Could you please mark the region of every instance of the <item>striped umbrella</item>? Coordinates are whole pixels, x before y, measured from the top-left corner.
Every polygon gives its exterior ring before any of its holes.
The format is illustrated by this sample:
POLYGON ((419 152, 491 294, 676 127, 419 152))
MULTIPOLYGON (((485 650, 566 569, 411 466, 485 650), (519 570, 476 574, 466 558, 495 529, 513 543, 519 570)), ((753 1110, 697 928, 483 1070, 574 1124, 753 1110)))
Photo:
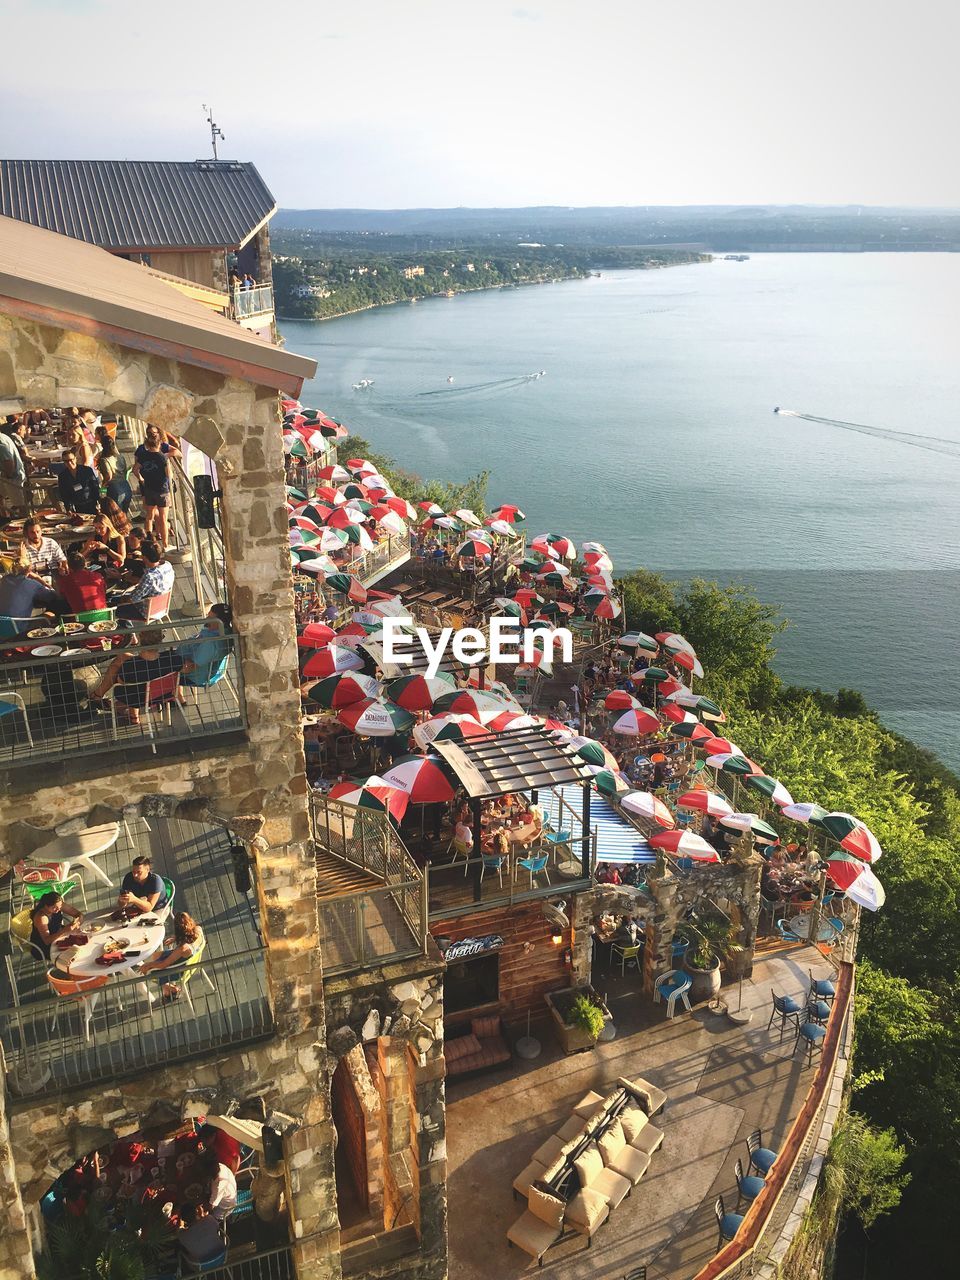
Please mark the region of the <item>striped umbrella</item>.
POLYGON ((732 807, 724 796, 706 790, 696 789, 679 796, 676 803, 678 807, 700 811, 712 817, 724 817, 733 813, 732 807))
POLYGON ((346 727, 363 736, 386 737, 409 730, 414 722, 414 718, 408 711, 380 698, 381 699, 368 699, 354 704, 340 711, 337 718, 346 727))
POLYGON ((395 760, 383 776, 383 780, 389 785, 398 789, 407 795, 411 803, 419 804, 438 803, 451 800, 454 795, 454 788, 444 768, 441 758, 436 755, 406 755, 395 760))
POLYGON ((468 715, 483 723, 486 718, 491 718, 505 711, 519 712, 523 710, 513 697, 509 699, 501 695, 492 695, 480 690, 466 689, 454 689, 437 697, 433 710, 438 713, 448 711, 468 715))
POLYGON ((336 567, 326 554, 322 555, 317 549, 303 547, 291 549, 292 568, 317 576, 338 572, 336 567))
POLYGON ((409 711, 426 711, 431 709, 438 698, 456 688, 456 682, 453 676, 444 672, 439 672, 433 678, 422 674, 413 674, 396 679, 388 683, 385 688, 386 696, 393 702, 409 711))
POLYGON ((335 632, 330 626, 321 622, 310 622, 304 627, 297 640, 298 646, 315 650, 328 644, 334 637, 335 632))
POLYGON ((678 665, 690 672, 698 678, 703 678, 704 674, 704 670, 696 655, 691 652, 683 651, 673 654, 673 661, 678 665))
MULTIPOLYGON (((691 712, 673 702, 663 701, 659 708, 659 713, 663 719, 671 722, 675 725, 691 725, 700 723, 697 717, 691 712)), ((713 736, 708 732, 708 736, 713 736)))
POLYGON ((350 473, 343 467, 337 464, 329 464, 319 469, 317 473, 319 478, 337 485, 349 482, 351 478, 350 473))
POLYGON ((513 592, 512 598, 525 609, 531 608, 534 604, 541 604, 546 599, 531 588, 520 588, 513 592))
POLYGON ((329 645, 310 656, 303 669, 304 679, 316 678, 321 679, 328 676, 348 671, 357 671, 364 667, 364 659, 350 648, 333 645, 329 645))
POLYGON ((589 765, 610 770, 615 772, 619 771, 619 764, 611 752, 600 742, 590 738, 577 735, 570 735, 568 739, 569 745, 575 750, 575 755, 589 765))
POLYGON ((628 710, 613 723, 612 728, 615 733, 632 736, 651 734, 660 728, 660 722, 657 716, 648 710, 642 708, 628 710))
POLYGON ((877 911, 885 903, 885 892, 881 883, 867 864, 848 852, 831 854, 826 861, 827 873, 831 880, 850 899, 870 911, 877 911))
POLYGON ((811 819, 811 824, 822 828, 845 850, 870 863, 877 861, 882 855, 882 849, 879 842, 866 825, 852 815, 844 812, 836 811, 827 813, 823 818, 811 819))
POLYGON ((425 513, 428 518, 433 519, 442 517, 446 514, 441 507, 434 502, 428 501, 422 501, 416 504, 417 508, 425 513))
POLYGON ((325 585, 338 594, 347 595, 350 600, 356 603, 364 603, 367 598, 367 591, 359 581, 351 575, 339 570, 325 575, 325 585))
POLYGON ((640 709, 642 705, 633 695, 624 690, 614 689, 607 693, 604 699, 604 705, 606 709, 611 711, 635 709, 640 709))
POLYGON ((586 607, 591 614, 598 619, 613 620, 619 617, 622 611, 620 603, 612 597, 604 596, 594 603, 587 603, 586 607))
POLYGON ((498 733, 514 729, 528 728, 537 726, 542 722, 537 718, 521 711, 508 710, 490 718, 484 717, 484 724, 489 731, 498 733))
POLYGON ((745 776, 745 784, 766 797, 782 808, 793 805, 792 797, 786 787, 776 779, 764 774, 745 776))
POLYGON ((782 808, 781 813, 786 817, 794 821, 809 824, 827 816, 828 811, 815 803, 790 803, 782 808))
POLYGON ((700 745, 705 750, 710 754, 721 754, 744 755, 746 754, 734 743, 730 740, 719 736, 713 736, 707 740, 703 740, 700 745))
POLYGON ((629 785, 620 773, 607 769, 597 769, 593 771, 592 783, 600 793, 609 796, 615 796, 629 792, 629 785))
POLYGON ((673 678, 665 669, 655 666, 649 666, 641 671, 634 672, 631 677, 634 683, 640 683, 660 685, 668 682, 673 678))
POLYGON ((569 570, 559 564, 537 574, 538 581, 547 586, 558 588, 564 586, 569 577, 569 570))
POLYGON ((460 508, 448 513, 448 515, 459 521, 464 525, 470 527, 477 527, 481 526, 482 522, 472 509, 466 508, 460 508))
POLYGON ((441 715, 436 715, 416 726, 413 731, 414 738, 420 748, 425 749, 434 741, 447 741, 460 742, 472 738, 490 736, 490 731, 471 716, 454 713, 446 713, 441 715))
POLYGON ((676 821, 669 809, 659 798, 646 791, 633 791, 619 798, 620 806, 628 812, 652 821, 663 827, 673 829, 676 825, 676 821))
POLYGON ((379 682, 373 677, 358 671, 339 672, 320 680, 306 693, 309 700, 329 709, 339 709, 357 702, 377 697, 380 692, 379 682))
POLYGON ((780 839, 779 835, 774 828, 756 815, 748 812, 733 812, 720 818, 721 825, 740 831, 750 831, 756 835, 762 836, 774 844, 778 844, 780 839))
POLYGON ((329 528, 344 529, 361 524, 365 518, 364 514, 349 505, 332 508, 325 522, 329 528))
POLYGON ((376 465, 365 459, 361 458, 353 458, 346 461, 345 465, 353 474, 362 474, 363 472, 376 473, 378 469, 376 465))
POLYGON ((715 863, 720 861, 718 853, 708 842, 698 835, 688 830, 679 831, 675 830, 659 833, 648 838, 648 842, 652 847, 701 861, 715 863))
POLYGON ((372 775, 362 782, 356 780, 339 783, 333 786, 328 794, 330 798, 355 807, 386 813, 398 822, 402 819, 410 801, 406 794, 376 775, 372 775))
POLYGON ((619 637, 617 642, 621 647, 636 650, 653 656, 659 651, 659 647, 655 639, 645 633, 635 631, 625 633, 619 637))
POLYGON ((488 518, 487 523, 496 520, 504 521, 514 525, 524 522, 526 517, 519 507, 511 504, 502 504, 493 510, 488 518))
POLYGON ((672 723, 667 726, 670 732, 678 736, 688 739, 698 746, 712 737, 709 730, 692 717, 690 720, 679 723, 672 723))
POLYGON ((412 521, 416 519, 416 511, 412 505, 405 499, 396 495, 389 494, 384 496, 381 500, 383 504, 407 521, 412 521))
POLYGON ((725 721, 725 716, 721 708, 712 700, 702 695, 697 695, 681 686, 667 695, 669 699, 686 708, 695 711, 706 719, 725 721))
POLYGON ((731 774, 743 776, 761 772, 760 767, 743 755, 730 753, 719 753, 707 756, 705 763, 710 767, 731 774))

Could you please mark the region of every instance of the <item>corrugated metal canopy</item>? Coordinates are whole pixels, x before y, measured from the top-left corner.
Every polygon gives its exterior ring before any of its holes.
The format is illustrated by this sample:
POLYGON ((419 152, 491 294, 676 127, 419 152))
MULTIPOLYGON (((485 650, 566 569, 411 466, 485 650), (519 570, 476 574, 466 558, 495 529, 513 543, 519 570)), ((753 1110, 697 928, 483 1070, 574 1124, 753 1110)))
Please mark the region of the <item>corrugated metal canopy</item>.
POLYGON ((0 214, 117 252, 201 249, 235 249, 243 245, 276 210, 276 201, 252 163, 206 160, 193 162, 0 160, 0 214))
POLYGON ((430 747, 444 758, 471 797, 478 799, 531 790, 573 784, 588 784, 592 776, 590 771, 568 746, 554 742, 543 727, 537 726, 467 739, 460 743, 449 741, 434 741, 430 747))
POLYGON ((186 295, 143 266, 116 257, 96 247, 7 218, 0 218, 0 313, 13 314, 69 330, 91 334, 133 349, 169 356, 185 364, 212 369, 262 385, 298 393, 303 381, 314 376, 317 362, 277 347, 186 295))

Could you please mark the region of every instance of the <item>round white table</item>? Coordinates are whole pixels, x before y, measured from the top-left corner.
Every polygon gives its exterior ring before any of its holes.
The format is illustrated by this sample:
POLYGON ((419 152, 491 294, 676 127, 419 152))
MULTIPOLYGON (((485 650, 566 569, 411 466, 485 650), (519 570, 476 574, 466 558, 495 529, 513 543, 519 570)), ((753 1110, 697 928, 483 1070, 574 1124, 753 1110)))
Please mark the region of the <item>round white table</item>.
POLYGON ((104 871, 91 860, 111 848, 119 838, 120 822, 102 824, 58 837, 30 854, 30 861, 45 863, 57 862, 63 864, 63 878, 67 879, 72 862, 82 866, 110 886, 114 883, 104 871))
MULTIPOLYGON (((803 939, 809 939, 810 921, 812 911, 797 914, 786 922, 787 929, 803 939)), ((821 943, 833 940, 837 935, 836 929, 828 921, 821 918, 820 926, 818 932, 816 941, 821 943)))
MULTIPOLYGON (((51 949, 51 957, 61 967, 69 970, 71 976, 92 977, 129 974, 142 963, 153 958, 162 948, 166 931, 164 923, 143 924, 138 917, 125 923, 110 921, 111 910, 88 916, 77 929, 88 935, 89 942, 77 947, 60 950, 55 943, 51 949), (140 953, 111 966, 101 966, 95 962, 102 955, 106 942, 112 939, 125 939, 129 942, 128 951, 140 953)), ((151 913, 147 913, 147 920, 158 919, 151 913)))

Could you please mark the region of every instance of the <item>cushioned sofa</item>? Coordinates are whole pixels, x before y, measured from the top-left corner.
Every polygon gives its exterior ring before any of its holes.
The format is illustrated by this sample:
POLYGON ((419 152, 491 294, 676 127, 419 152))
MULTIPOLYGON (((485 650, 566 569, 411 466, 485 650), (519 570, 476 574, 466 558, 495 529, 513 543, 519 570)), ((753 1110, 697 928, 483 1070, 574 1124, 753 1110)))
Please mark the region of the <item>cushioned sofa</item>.
POLYGON ((445 1039, 444 1050, 447 1077, 451 1078, 472 1072, 494 1067, 511 1060, 511 1048, 503 1032, 502 1021, 497 1015, 472 1018, 468 1028, 464 1027, 452 1030, 445 1039))

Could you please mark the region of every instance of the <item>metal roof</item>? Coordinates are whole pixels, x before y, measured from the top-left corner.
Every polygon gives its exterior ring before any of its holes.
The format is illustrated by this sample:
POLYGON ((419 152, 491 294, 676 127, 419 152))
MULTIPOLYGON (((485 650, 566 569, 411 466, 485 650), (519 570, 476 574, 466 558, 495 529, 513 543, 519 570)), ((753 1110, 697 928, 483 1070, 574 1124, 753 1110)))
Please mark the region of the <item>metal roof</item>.
POLYGON ((462 742, 434 741, 430 747, 444 758, 471 797, 477 799, 569 784, 586 784, 593 775, 568 745, 553 742, 543 727, 535 726, 466 739, 462 742))
POLYGON ((205 160, 190 162, 0 160, 0 214, 117 252, 203 249, 236 249, 243 245, 276 210, 276 201, 252 163, 205 160))
POLYGON ((299 394, 303 381, 314 376, 317 362, 277 347, 195 300, 145 267, 112 255, 99 248, 12 219, 0 218, 0 313, 12 314, 67 330, 91 334, 132 349, 169 356, 186 365, 212 369, 265 386, 299 394))

